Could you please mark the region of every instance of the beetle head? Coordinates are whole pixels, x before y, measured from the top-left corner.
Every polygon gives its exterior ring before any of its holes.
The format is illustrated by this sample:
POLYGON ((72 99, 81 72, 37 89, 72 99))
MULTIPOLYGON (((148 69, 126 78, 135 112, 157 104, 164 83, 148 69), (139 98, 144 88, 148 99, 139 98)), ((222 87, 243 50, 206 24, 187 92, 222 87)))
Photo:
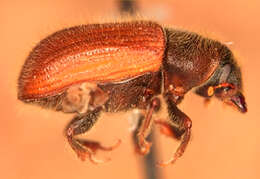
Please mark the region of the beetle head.
POLYGON ((195 90, 195 93, 201 96, 208 98, 214 96, 226 103, 230 105, 234 106, 240 111, 244 113, 247 112, 247 108, 244 96, 241 92, 242 88, 241 72, 239 67, 238 67, 230 50, 226 47, 225 49, 225 53, 223 53, 221 62, 218 68, 206 83, 195 90))

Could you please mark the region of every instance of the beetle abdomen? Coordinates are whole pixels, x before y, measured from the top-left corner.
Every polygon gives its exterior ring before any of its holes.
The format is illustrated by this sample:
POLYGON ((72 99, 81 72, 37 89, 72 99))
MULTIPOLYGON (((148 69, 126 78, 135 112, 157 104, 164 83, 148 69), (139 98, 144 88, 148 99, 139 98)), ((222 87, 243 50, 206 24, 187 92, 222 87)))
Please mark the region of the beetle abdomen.
POLYGON ((66 88, 74 84, 85 82, 102 83, 119 81, 152 72, 156 71, 160 68, 165 48, 165 41, 164 32, 161 26, 155 23, 147 21, 135 21, 133 22, 98 24, 82 25, 66 29, 56 32, 40 42, 31 52, 24 65, 19 78, 19 87, 18 98, 24 100, 37 99, 56 95, 63 92, 66 88))

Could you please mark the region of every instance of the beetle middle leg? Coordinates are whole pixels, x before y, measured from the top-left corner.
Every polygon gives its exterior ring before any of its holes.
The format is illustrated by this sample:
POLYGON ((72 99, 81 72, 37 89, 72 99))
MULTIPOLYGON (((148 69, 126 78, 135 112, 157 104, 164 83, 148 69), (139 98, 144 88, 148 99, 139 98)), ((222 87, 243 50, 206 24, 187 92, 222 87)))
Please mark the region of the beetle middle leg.
POLYGON ((120 143, 120 141, 118 141, 115 145, 110 147, 106 147, 102 146, 99 142, 92 141, 75 138, 76 135, 82 134, 90 130, 97 120, 102 110, 101 106, 92 110, 88 110, 85 114, 81 114, 75 117, 74 118, 68 125, 65 131, 65 134, 67 138, 69 143, 80 159, 84 161, 87 158, 89 158, 91 162, 96 163, 96 164, 105 162, 108 160, 100 160, 96 159, 94 155, 98 149, 101 150, 110 151, 117 147, 120 143))
POLYGON ((192 122, 188 116, 178 109, 174 101, 175 100, 172 100, 170 96, 165 96, 166 103, 168 108, 169 118, 170 119, 168 124, 166 123, 156 122, 161 125, 166 129, 165 133, 170 136, 174 137, 181 140, 181 143, 177 149, 174 155, 171 159, 166 162, 159 162, 158 164, 161 166, 165 166, 169 164, 174 163, 178 158, 182 156, 187 146, 190 139, 192 122))
POLYGON ((151 143, 147 141, 146 142, 146 138, 149 134, 152 122, 152 117, 153 113, 159 110, 160 106, 160 102, 159 98, 153 98, 151 101, 147 111, 146 112, 145 117, 144 115, 140 115, 139 123, 135 132, 134 133, 134 140, 136 147, 137 152, 143 155, 147 154, 149 152, 151 145, 151 143))

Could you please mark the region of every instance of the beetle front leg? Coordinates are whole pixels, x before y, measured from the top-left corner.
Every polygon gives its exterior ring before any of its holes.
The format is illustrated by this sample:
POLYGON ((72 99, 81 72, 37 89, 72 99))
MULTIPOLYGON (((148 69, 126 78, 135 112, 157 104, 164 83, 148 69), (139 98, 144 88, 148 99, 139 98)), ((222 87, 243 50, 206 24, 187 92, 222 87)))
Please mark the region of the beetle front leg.
POLYGON ((133 135, 136 148, 137 152, 143 155, 147 154, 150 150, 151 144, 150 142, 146 141, 146 139, 149 134, 152 122, 152 117, 153 113, 159 110, 160 106, 160 102, 159 98, 153 98, 151 101, 147 111, 146 112, 145 116, 141 115, 140 116, 139 123, 136 130, 133 135))
POLYGON ((188 116, 178 109, 176 105, 169 95, 164 97, 167 99, 165 99, 168 106, 169 120, 170 118, 169 124, 171 127, 170 129, 174 132, 176 137, 178 138, 178 135, 181 135, 180 140, 181 140, 181 144, 180 145, 177 149, 173 157, 171 157, 171 159, 166 162, 159 162, 158 165, 163 166, 174 163, 178 158, 182 156, 187 146, 190 139, 191 132, 192 122, 188 116))
POLYGON ((76 135, 82 134, 88 131, 94 125, 98 118, 102 110, 102 107, 98 107, 93 110, 88 110, 85 114, 81 114, 75 117, 74 118, 68 125, 65 131, 65 134, 67 138, 69 143, 74 151, 75 151, 78 157, 83 161, 87 158, 92 162, 96 164, 105 162, 108 160, 102 160, 96 159, 94 155, 98 149, 108 151, 112 150, 117 147, 120 143, 120 141, 119 141, 113 146, 109 147, 105 147, 94 141, 86 140, 75 138, 76 135))

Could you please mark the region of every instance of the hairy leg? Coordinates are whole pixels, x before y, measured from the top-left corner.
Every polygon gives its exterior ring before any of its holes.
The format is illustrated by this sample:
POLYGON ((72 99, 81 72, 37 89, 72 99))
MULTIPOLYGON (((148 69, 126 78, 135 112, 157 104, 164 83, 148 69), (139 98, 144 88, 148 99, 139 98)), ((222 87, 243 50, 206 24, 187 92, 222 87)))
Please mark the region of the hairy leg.
POLYGON ((162 125, 163 128, 164 126, 164 132, 169 136, 171 136, 181 140, 181 142, 174 155, 168 161, 164 162, 159 162, 158 165, 163 166, 173 163, 180 157, 182 156, 187 146, 190 139, 192 122, 188 116, 184 113, 178 109, 175 103, 171 98, 171 96, 165 96, 166 103, 167 103, 169 118, 170 119, 168 124, 167 124, 163 122, 155 122, 158 124, 162 125))
POLYGON ((73 118, 73 119, 68 125, 65 131, 65 134, 68 140, 68 141, 72 148, 76 153, 79 158, 84 161, 87 158, 92 162, 96 164, 105 162, 108 160, 99 160, 95 158, 95 154, 98 149, 108 151, 112 150, 117 147, 120 143, 120 141, 118 141, 115 145, 110 147, 106 147, 102 146, 99 142, 82 139, 75 138, 76 135, 82 134, 90 130, 97 120, 102 110, 101 106, 92 110, 88 110, 86 113, 82 114, 79 115, 73 118))

